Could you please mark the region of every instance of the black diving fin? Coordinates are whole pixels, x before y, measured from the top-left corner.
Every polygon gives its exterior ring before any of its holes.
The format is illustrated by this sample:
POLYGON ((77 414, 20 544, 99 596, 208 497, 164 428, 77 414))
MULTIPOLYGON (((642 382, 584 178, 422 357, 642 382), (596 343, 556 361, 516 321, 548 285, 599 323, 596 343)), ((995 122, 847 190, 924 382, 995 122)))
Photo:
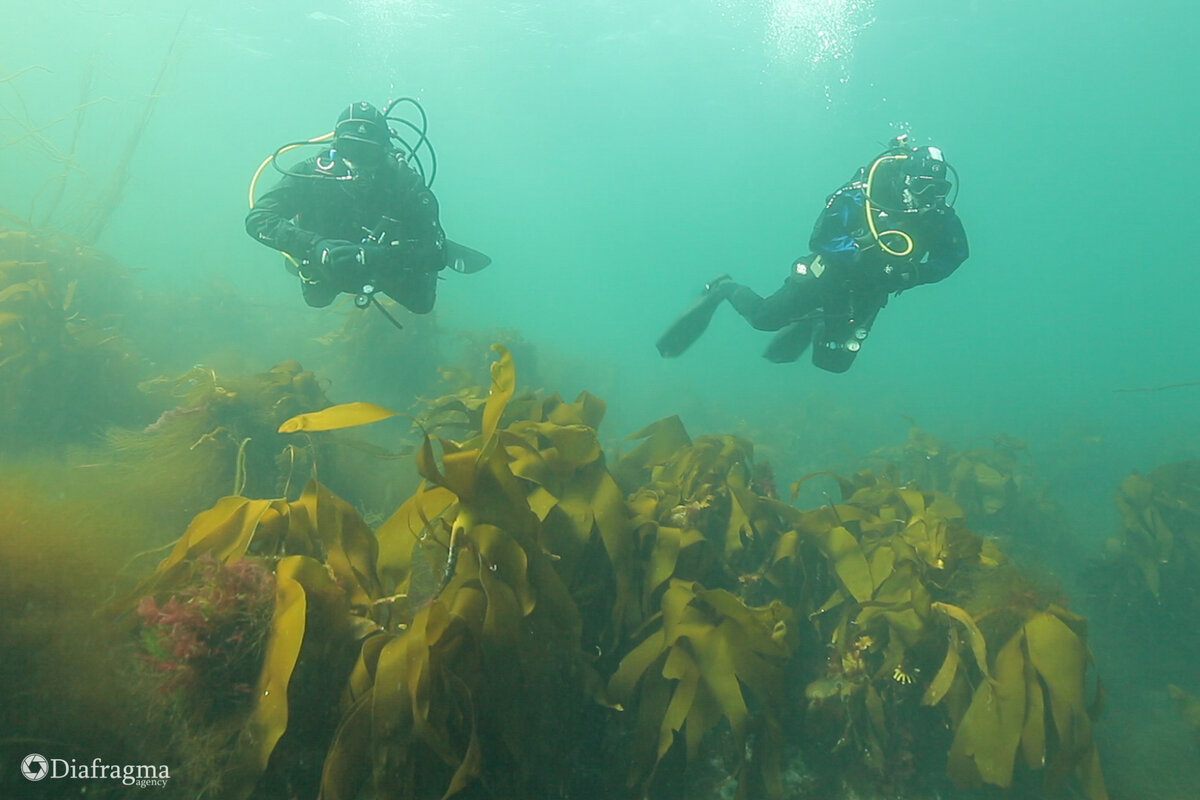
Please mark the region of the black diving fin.
POLYGON ((774 363, 790 363, 798 360, 809 347, 813 339, 819 320, 815 318, 807 318, 792 323, 778 332, 771 340, 764 354, 764 358, 774 363))
POLYGON ((663 358, 671 358, 679 356, 695 342, 706 330, 716 309, 726 297, 722 292, 705 291, 660 337, 655 345, 663 358))
POLYGON ((447 266, 462 274, 472 274, 480 271, 490 265, 492 259, 483 253, 451 240, 446 240, 447 266))

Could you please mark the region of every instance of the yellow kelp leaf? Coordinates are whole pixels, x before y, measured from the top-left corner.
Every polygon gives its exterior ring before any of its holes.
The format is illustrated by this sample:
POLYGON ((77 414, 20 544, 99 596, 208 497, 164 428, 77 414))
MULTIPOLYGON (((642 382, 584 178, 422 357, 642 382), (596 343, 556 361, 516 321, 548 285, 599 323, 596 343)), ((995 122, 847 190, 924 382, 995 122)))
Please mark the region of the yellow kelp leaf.
POLYGON ((288 556, 279 562, 276 569, 276 593, 275 608, 255 694, 257 701, 241 732, 238 742, 232 749, 232 758, 224 770, 231 798, 245 798, 250 796, 288 722, 288 685, 299 654, 305 631, 307 602, 304 584, 322 586, 332 583, 321 562, 306 556, 288 556))
POLYGON ((697 688, 697 694, 685 724, 685 731, 687 759, 690 764, 700 753, 700 746, 706 733, 713 729, 720 721, 722 717, 721 711, 719 706, 704 683, 700 683, 697 688))
POLYGON ((620 466, 635 469, 646 468, 664 463, 679 449, 691 444, 691 440, 678 416, 673 415, 653 423, 626 437, 627 440, 643 440, 638 446, 620 459, 620 466))
POLYGON ((429 704, 428 666, 429 648, 425 630, 430 614, 442 604, 436 602, 418 612, 411 627, 403 636, 389 637, 378 653, 374 682, 370 696, 370 715, 371 740, 379 746, 399 738, 402 744, 415 735, 426 716, 429 704))
POLYGON ((661 628, 650 634, 627 654, 622 659, 616 671, 609 680, 608 691, 613 699, 624 706, 628 706, 632 701, 635 689, 650 666, 662 654, 666 644, 665 631, 661 628))
POLYGON ((951 626, 949 630, 949 641, 946 656, 941 667, 930 683, 922 699, 922 705, 935 705, 942 700, 952 685, 957 673, 960 660, 958 651, 959 645, 957 629, 951 626))
POLYGON ((754 530, 745 506, 741 503, 745 495, 734 490, 730 486, 729 499, 729 515, 726 526, 723 544, 724 558, 727 563, 736 563, 747 542, 751 541, 754 536, 754 530))
POLYGON ((327 431, 371 423, 394 416, 399 413, 370 402, 357 401, 331 406, 319 411, 299 414, 284 421, 278 428, 279 433, 327 431))
POLYGON ((1062 745, 1067 751, 1087 742, 1078 740, 1088 732, 1084 683, 1088 660, 1085 644, 1061 619, 1051 613, 1039 612, 1025 623, 1024 629, 1027 640, 1030 660, 1047 686, 1053 719, 1062 745))
POLYGON ((790 487, 790 499, 795 500, 802 486, 811 479, 818 476, 826 476, 831 477, 837 482, 842 498, 845 499, 851 497, 854 493, 856 489, 855 484, 850 480, 845 478, 839 474, 828 471, 816 471, 802 476, 793 482, 790 487))
MULTIPOLYGON (((633 565, 635 541, 631 535, 627 509, 620 489, 600 459, 577 470, 562 489, 558 505, 570 527, 564 532, 571 540, 561 543, 575 552, 575 557, 559 564, 560 570, 574 571, 577 567, 578 556, 584 552, 593 535, 598 533, 612 568, 618 594, 611 612, 614 622, 620 621, 633 601, 634 574, 633 565)), ((542 535, 552 534, 551 526, 543 526, 542 535)), ((563 578, 569 582, 568 573, 564 571, 563 578)), ((530 495, 531 508, 536 496, 530 495)), ((567 556, 554 549, 555 554, 567 556)))
POLYGON ((514 475, 543 487, 550 485, 554 477, 550 466, 536 444, 513 432, 519 424, 498 432, 499 443, 505 450, 509 463, 509 467, 514 475))
POLYGON ((482 457, 482 451, 478 449, 457 449, 453 443, 443 439, 438 439, 443 451, 442 460, 443 475, 440 482, 463 500, 470 498, 476 493, 474 488, 477 478, 477 466, 482 457))
POLYGON ((823 554, 831 561, 835 571, 843 585, 858 602, 870 601, 874 588, 870 568, 857 540, 846 528, 839 525, 831 527, 814 537, 823 554))
POLYGON ((510 353, 504 346, 497 343, 490 346, 500 357, 490 366, 491 383, 482 418, 482 440, 487 441, 496 430, 504 410, 512 396, 515 388, 515 370, 510 353))
POLYGON ((1010 477, 986 463, 979 461, 974 463, 972 472, 975 481, 985 492, 1003 492, 1009 482, 1010 477))
POLYGON ((676 681, 667 710, 663 717, 660 728, 656 755, 659 760, 666 754, 674 740, 674 734, 682 728, 692 710, 700 677, 700 669, 685 649, 676 647, 669 651, 661 672, 662 677, 670 681, 676 681))
POLYGON ((645 585, 645 595, 647 599, 660 586, 674 576, 679 556, 687 548, 703 544, 706 540, 701 532, 693 528, 680 528, 660 526, 655 533, 654 546, 646 572, 645 585))
POLYGON ((607 405, 604 400, 586 391, 581 391, 573 403, 562 403, 555 406, 547 416, 548 421, 561 425, 570 424, 582 424, 594 429, 598 429, 606 413, 607 405))
MULTIPOLYGON (((436 540, 442 528, 437 523, 442 517, 450 512, 458 499, 451 491, 441 486, 423 486, 405 501, 376 531, 376 537, 379 543, 378 568, 379 577, 383 582, 383 591, 389 593, 408 576, 413 543, 429 537, 436 540)), ((443 538, 442 545, 448 544, 443 538)))
POLYGON ((870 556, 869 563, 873 583, 877 589, 888 580, 895 570, 896 552, 894 547, 881 546, 874 549, 870 556))
MULTIPOLYGON (((528 558, 525 551, 512 536, 494 525, 478 524, 471 531, 471 537, 475 544, 477 554, 482 563, 481 580, 495 578, 507 585, 512 592, 518 606, 518 617, 530 614, 536 605, 536 595, 527 578, 528 558)), ((484 587, 489 596, 489 603, 493 603, 491 584, 485 580, 484 587)), ((489 607, 489 615, 494 611, 489 607)))
MULTIPOLYGON (((632 740, 631 755, 631 764, 626 784, 632 788, 651 777, 658 762, 656 756, 661 722, 666 713, 671 698, 672 688, 670 681, 659 679, 648 679, 641 682, 637 700, 637 723, 632 740)), ((665 655, 659 657, 665 659, 665 655)))
POLYGON ((722 714, 728 720, 736 745, 736 752, 743 753, 749 713, 742 691, 734 660, 735 641, 738 637, 735 631, 739 626, 738 622, 726 618, 719 626, 693 642, 691 647, 698 657, 703 683, 722 714))
POLYGON ((369 694, 360 697, 352 703, 343 716, 325 757, 321 776, 320 797, 324 800, 353 800, 361 796, 361 789, 370 777, 372 769, 371 736, 371 698, 369 694))
POLYGON ((525 421, 512 424, 510 428, 514 433, 530 435, 531 440, 542 436, 551 446, 540 451, 546 461, 558 471, 565 472, 595 461, 602 453, 594 429, 580 424, 562 425, 550 422, 534 422, 525 421))
POLYGON ((1018 631, 998 653, 995 666, 995 680, 979 683, 971 704, 958 726, 949 755, 948 770, 952 779, 960 786, 972 785, 979 780, 1003 787, 1011 785, 1016 753, 1024 726, 1026 707, 1025 657, 1022 647, 1024 634, 1018 631))
POLYGON ((352 605, 366 606, 381 594, 377 574, 377 565, 379 546, 375 535, 351 505, 331 492, 313 478, 305 488, 299 500, 291 505, 304 507, 317 529, 317 535, 326 553, 326 561, 342 583, 352 605))
POLYGON ((926 513, 943 520, 958 520, 963 518, 964 514, 960 506, 954 501, 950 495, 940 492, 935 492, 932 496, 932 501, 928 504, 926 513))
POLYGON ((1026 681, 1028 687, 1026 717, 1021 739, 1021 749, 1026 764, 1030 769, 1041 770, 1046 766, 1046 724, 1044 691, 1037 679, 1036 671, 1032 664, 1027 662, 1025 667, 1026 681))
POLYGON ((1086 795, 1093 800, 1108 800, 1096 747, 1091 735, 1091 722, 1085 700, 1085 674, 1090 658, 1083 640, 1064 620, 1054 613, 1038 612, 1023 627, 1031 663, 1045 685, 1058 739, 1056 749, 1060 768, 1073 766, 1086 795))
POLYGON ((188 568, 187 562, 203 555, 210 555, 222 562, 240 558, 246 551, 265 514, 278 501, 254 500, 239 496, 228 496, 221 499, 211 508, 201 512, 194 517, 170 554, 160 562, 152 573, 144 579, 126 596, 109 604, 106 609, 115 609, 127 603, 130 597, 135 599, 147 594, 152 594, 161 586, 188 568))
POLYGON ((344 692, 344 699, 351 703, 356 703, 369 693, 374 683, 379 654, 383 646, 394 637, 390 634, 371 635, 364 639, 359 649, 358 657, 349 677, 344 692))
POLYGON ((908 509, 910 515, 923 515, 926 510, 926 505, 924 495, 919 491, 908 489, 898 489, 897 493, 908 509))
POLYGON ((986 641, 982 633, 969 613, 960 607, 940 602, 932 602, 931 608, 943 612, 963 625, 967 632, 969 641, 977 664, 982 672, 989 682, 993 680, 990 674, 988 666, 986 641))

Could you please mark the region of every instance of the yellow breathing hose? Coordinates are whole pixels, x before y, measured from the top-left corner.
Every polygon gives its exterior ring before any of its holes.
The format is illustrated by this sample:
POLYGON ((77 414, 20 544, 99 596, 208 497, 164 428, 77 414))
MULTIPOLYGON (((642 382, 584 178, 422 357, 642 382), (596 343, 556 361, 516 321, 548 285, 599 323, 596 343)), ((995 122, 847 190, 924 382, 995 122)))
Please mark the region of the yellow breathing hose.
POLYGON ((906 256, 913 252, 914 243, 911 237, 903 231, 894 229, 881 232, 877 231, 871 207, 871 192, 875 171, 880 164, 887 160, 909 158, 906 154, 882 155, 874 161, 868 172, 866 184, 866 196, 864 202, 864 207, 869 229, 874 239, 881 249, 893 256, 902 257, 906 256), (894 234, 902 238, 907 246, 903 251, 894 250, 884 243, 881 236, 894 234))
MULTIPOLYGON (((255 191, 258 180, 265 169, 272 161, 280 155, 292 149, 326 141, 334 137, 335 132, 331 131, 317 137, 311 138, 305 142, 288 145, 279 149, 264 159, 255 171, 249 184, 248 195, 249 208, 253 209, 255 205, 255 191)), ((300 264, 298 259, 284 251, 280 252, 298 269, 300 264)))
POLYGON ((293 149, 311 144, 323 142, 333 138, 335 132, 331 131, 317 137, 311 138, 305 142, 288 145, 278 150, 263 160, 255 171, 250 182, 248 194, 249 207, 253 209, 255 205, 255 190, 257 182, 265 168, 278 156, 293 149))

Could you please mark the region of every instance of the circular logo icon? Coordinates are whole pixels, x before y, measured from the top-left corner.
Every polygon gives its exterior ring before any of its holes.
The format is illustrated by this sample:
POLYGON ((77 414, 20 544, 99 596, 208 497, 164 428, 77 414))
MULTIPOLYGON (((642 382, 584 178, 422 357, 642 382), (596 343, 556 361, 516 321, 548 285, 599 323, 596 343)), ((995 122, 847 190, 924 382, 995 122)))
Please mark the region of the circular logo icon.
POLYGON ((31 753, 22 760, 20 768, 23 775, 30 781, 39 781, 45 778, 49 773, 49 768, 47 759, 40 754, 35 753, 31 753))

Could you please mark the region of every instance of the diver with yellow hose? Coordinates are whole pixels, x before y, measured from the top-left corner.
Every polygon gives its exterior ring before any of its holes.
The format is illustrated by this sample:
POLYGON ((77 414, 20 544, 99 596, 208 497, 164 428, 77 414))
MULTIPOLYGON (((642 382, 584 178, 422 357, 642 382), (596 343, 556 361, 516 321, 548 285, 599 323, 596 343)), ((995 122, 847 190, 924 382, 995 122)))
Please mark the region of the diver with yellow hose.
POLYGON ((936 146, 911 146, 904 135, 893 139, 889 147, 828 198, 809 240, 810 254, 796 260, 781 289, 765 298, 722 274, 708 283, 702 296, 659 338, 657 346, 663 357, 678 357, 705 331, 717 307, 726 299, 756 330, 778 331, 763 356, 774 362, 795 362, 811 344, 813 364, 830 372, 845 372, 851 365, 890 295, 918 285, 938 282, 951 274, 970 255, 965 230, 953 207, 957 189, 957 175, 936 146))
POLYGON ((363 101, 343 108, 333 132, 307 140, 285 144, 260 165, 250 186, 250 210, 244 226, 252 238, 287 255, 289 269, 300 277, 303 297, 310 307, 327 307, 340 292, 352 293, 359 308, 374 304, 399 326, 374 296, 381 291, 416 314, 431 312, 436 298, 438 273, 448 266, 464 274, 480 270, 491 262, 485 255, 447 239, 440 223, 438 202, 431 189, 436 172, 436 157, 426 135, 426 117, 419 103, 411 98, 398 98, 381 110, 363 101), (318 154, 286 169, 276 161, 283 152, 305 146, 320 147, 318 154), (284 175, 274 187, 256 199, 254 184, 269 163, 284 175), (411 103, 420 114, 420 125, 391 114, 400 103, 411 103), (428 176, 420 156, 423 151, 431 165, 428 176), (390 124, 405 125, 409 130, 398 134, 390 124), (412 146, 404 137, 405 133, 419 137, 412 146))

